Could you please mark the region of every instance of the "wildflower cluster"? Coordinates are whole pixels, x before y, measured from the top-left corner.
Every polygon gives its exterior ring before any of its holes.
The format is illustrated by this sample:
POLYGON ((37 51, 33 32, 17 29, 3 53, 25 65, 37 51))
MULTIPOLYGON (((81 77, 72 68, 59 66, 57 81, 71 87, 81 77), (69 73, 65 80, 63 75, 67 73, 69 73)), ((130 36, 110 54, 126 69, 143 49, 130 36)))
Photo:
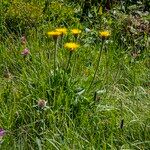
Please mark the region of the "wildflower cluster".
MULTIPOLYGON (((62 37, 67 34, 67 29, 65 28, 57 28, 53 31, 51 31, 47 33, 49 37, 50 36, 53 37, 54 40, 57 40, 60 35, 62 37)), ((64 44, 64 47, 68 49, 69 51, 73 51, 79 47, 79 44, 78 44, 74 42, 68 42, 64 44)), ((81 30, 77 29, 72 29, 71 32, 74 37, 78 37, 78 36, 81 32, 81 30)))
MULTIPOLYGON (((76 42, 77 38, 79 35, 80 33, 81 35, 81 30, 77 29, 74 29, 70 30, 71 34, 75 37, 75 42, 67 42, 64 44, 64 48, 68 49, 70 53, 67 65, 66 70, 68 70, 71 62, 70 62, 72 54, 76 49, 80 47, 80 45, 76 42)), ((53 41, 57 41, 60 36, 62 40, 64 36, 67 35, 68 30, 65 28, 57 28, 53 31, 51 31, 47 32, 48 36, 50 36, 55 40, 53 41)), ((55 42, 56 46, 54 52, 54 78, 57 70, 57 68, 56 70, 57 66, 57 46, 58 42, 55 42)), ((47 101, 43 100, 44 99, 39 99, 37 103, 38 108, 42 110, 46 108, 47 101)), ((100 31, 99 33, 99 36, 104 40, 108 38, 110 35, 110 31, 106 31, 108 30, 104 31, 100 31)), ((24 58, 28 55, 30 54, 30 50, 29 49, 25 47, 23 51, 21 52, 21 55, 25 56, 24 57, 24 58)), ((27 41, 25 36, 22 36, 21 40, 21 44, 26 47, 27 41)), ((1 137, 4 133, 3 130, 0 130, 0 135, 1 137)), ((95 74, 93 78, 93 80, 94 80, 97 70, 96 68, 95 74)), ((99 65, 99 64, 98 62, 97 69, 99 65)), ((92 81, 90 86, 91 86, 93 81, 92 81)), ((100 61, 100 58, 99 59, 100 61)))

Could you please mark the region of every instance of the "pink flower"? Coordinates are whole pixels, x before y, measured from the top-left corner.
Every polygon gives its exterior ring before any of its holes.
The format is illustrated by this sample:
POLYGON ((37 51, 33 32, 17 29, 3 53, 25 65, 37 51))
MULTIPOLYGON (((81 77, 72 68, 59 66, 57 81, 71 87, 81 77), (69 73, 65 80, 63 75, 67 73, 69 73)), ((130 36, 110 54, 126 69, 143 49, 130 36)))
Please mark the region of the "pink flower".
POLYGON ((6 131, 4 129, 0 128, 0 144, 4 141, 2 140, 4 135, 6 131))
POLYGON ((27 56, 30 52, 28 48, 25 48, 22 52, 21 54, 24 56, 27 56))
POLYGON ((0 129, 0 137, 3 137, 5 133, 5 130, 1 128, 0 129))

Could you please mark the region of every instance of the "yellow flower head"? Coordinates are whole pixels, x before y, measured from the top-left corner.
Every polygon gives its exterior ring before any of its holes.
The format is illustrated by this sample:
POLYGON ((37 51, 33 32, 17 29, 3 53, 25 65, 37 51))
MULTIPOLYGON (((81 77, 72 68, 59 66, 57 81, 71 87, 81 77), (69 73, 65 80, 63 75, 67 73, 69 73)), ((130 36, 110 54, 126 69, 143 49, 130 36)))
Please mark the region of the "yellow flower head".
POLYGON ((67 33, 67 29, 65 28, 57 28, 56 31, 61 33, 63 35, 67 33))
POLYGON ((80 34, 81 32, 81 30, 77 29, 72 29, 71 32, 74 36, 76 36, 80 34))
POLYGON ((50 37, 51 35, 55 40, 62 34, 60 32, 56 31, 51 31, 47 33, 50 37))
POLYGON ((110 36, 110 32, 108 31, 103 31, 99 32, 100 36, 105 39, 109 37, 110 36))
POLYGON ((64 46, 64 47, 70 49, 68 50, 73 51, 79 47, 79 44, 78 44, 71 42, 70 43, 66 43, 64 46))

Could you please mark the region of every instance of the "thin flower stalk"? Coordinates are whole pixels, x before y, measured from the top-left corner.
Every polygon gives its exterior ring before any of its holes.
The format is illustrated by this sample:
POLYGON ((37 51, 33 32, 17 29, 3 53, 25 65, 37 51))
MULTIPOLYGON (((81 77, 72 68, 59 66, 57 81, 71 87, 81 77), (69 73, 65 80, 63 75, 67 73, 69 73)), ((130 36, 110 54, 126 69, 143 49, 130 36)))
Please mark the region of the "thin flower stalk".
POLYGON ((60 38, 60 46, 62 49, 63 45, 63 39, 64 37, 67 33, 67 29, 65 28, 57 28, 55 29, 56 31, 61 33, 60 38))
POLYGON ((91 82, 87 91, 89 91, 95 79, 98 69, 100 65, 100 62, 103 49, 104 45, 104 41, 102 39, 102 45, 100 49, 99 50, 99 54, 97 63, 96 68, 94 74, 94 75, 91 82))
POLYGON ((58 47, 57 49, 58 45, 58 41, 56 39, 55 43, 54 56, 54 78, 56 74, 57 64, 57 51, 58 47))
POLYGON ((53 37, 55 45, 54 54, 54 78, 56 74, 57 60, 57 49, 58 41, 59 35, 60 37, 62 33, 57 31, 51 31, 47 33, 49 37, 50 36, 53 37))
POLYGON ((71 60, 72 55, 72 51, 70 51, 68 60, 66 68, 66 72, 69 68, 69 67, 71 60))
POLYGON ((67 43, 63 46, 69 50, 69 57, 68 62, 66 67, 66 71, 67 71, 70 64, 72 54, 79 46, 79 44, 71 42, 69 43, 67 43))
POLYGON ((106 77, 105 75, 106 81, 105 79, 106 82, 106 86, 108 84, 108 80, 109 72, 109 53, 107 49, 106 52, 106 57, 105 55, 106 61, 106 77))

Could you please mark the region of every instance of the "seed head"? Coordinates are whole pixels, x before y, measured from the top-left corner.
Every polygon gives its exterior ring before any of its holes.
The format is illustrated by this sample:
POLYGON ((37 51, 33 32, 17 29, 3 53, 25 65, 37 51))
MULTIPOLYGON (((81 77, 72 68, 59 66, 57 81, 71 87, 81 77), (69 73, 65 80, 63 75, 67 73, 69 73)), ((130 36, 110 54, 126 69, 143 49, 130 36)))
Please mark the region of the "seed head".
POLYGON ((48 102, 42 99, 39 99, 38 103, 38 107, 41 109, 45 108, 47 103, 48 102))

